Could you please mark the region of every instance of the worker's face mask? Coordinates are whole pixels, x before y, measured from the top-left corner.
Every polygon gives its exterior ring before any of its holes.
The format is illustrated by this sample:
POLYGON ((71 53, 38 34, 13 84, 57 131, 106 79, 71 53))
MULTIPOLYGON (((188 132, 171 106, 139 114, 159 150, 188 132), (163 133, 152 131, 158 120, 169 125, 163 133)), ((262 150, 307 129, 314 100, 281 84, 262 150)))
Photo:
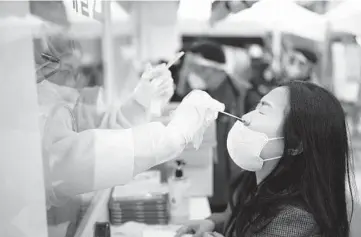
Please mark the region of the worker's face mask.
POLYGON ((213 91, 218 89, 225 81, 227 77, 226 73, 223 71, 219 71, 221 70, 211 68, 208 72, 207 70, 207 79, 206 84, 207 82, 207 88, 209 91, 213 91))
POLYGON ((188 79, 189 86, 193 89, 205 90, 207 89, 207 85, 204 79, 196 74, 196 73, 193 72, 189 73, 187 80, 188 79))
POLYGON ((301 54, 297 53, 293 53, 293 54, 286 56, 286 61, 284 70, 287 78, 293 80, 301 80, 308 76, 311 67, 309 61, 301 54))
POLYGON ((87 85, 88 81, 81 73, 79 67, 79 61, 77 57, 71 55, 66 57, 62 57, 62 60, 48 54, 42 54, 42 56, 46 61, 45 63, 37 67, 36 71, 37 73, 37 81, 40 82, 45 79, 49 81, 58 85, 79 89, 83 88, 87 85))
POLYGON ((190 72, 187 78, 189 86, 193 89, 205 90, 209 91, 213 91, 219 88, 222 83, 226 80, 226 75, 223 71, 215 70, 212 68, 208 68, 203 71, 203 73, 190 72))
POLYGON ((300 78, 304 76, 304 72, 301 69, 301 68, 295 65, 290 65, 285 68, 286 72, 286 77, 289 79, 293 79, 295 80, 300 78))
POLYGON ((189 72, 187 77, 188 83, 192 89, 198 89, 202 90, 213 91, 219 88, 221 84, 225 81, 227 75, 225 71, 225 64, 220 63, 210 60, 206 59, 199 55, 190 54, 189 57, 190 58, 187 63, 189 72))
POLYGON ((35 60, 38 66, 36 71, 37 73, 37 83, 46 80, 61 86, 65 86, 75 88, 83 87, 82 83, 84 78, 80 78, 80 67, 82 55, 81 47, 80 43, 70 37, 62 32, 52 32, 38 40, 34 41, 35 60))
POLYGON ((275 140, 284 139, 281 137, 269 138, 265 133, 259 132, 254 131, 250 129, 241 122, 237 121, 229 132, 227 140, 227 148, 230 156, 233 161, 241 168, 245 170, 252 171, 258 171, 262 169, 264 162, 279 159, 283 156, 278 156, 270 158, 264 159, 260 157, 262 151, 268 142, 275 140))

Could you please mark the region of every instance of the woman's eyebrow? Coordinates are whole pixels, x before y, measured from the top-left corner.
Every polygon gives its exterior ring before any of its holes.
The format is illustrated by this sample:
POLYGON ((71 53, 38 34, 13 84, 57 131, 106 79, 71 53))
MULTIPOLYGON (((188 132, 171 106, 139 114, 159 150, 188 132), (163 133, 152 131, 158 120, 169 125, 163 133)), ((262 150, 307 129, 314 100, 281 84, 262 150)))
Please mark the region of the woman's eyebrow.
POLYGON ((268 106, 273 107, 272 103, 268 101, 262 100, 260 102, 261 105, 265 105, 268 106))

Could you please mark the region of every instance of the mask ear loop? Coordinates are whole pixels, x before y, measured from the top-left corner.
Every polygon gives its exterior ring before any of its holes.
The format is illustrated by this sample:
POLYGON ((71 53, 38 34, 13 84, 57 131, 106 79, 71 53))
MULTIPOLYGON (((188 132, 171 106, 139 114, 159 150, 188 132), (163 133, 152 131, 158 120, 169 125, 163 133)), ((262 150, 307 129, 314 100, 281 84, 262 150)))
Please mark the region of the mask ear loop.
POLYGON ((36 69, 36 71, 37 73, 44 68, 53 63, 57 64, 57 68, 55 69, 51 72, 45 75, 42 75, 42 78, 38 78, 37 80, 37 84, 38 83, 50 77, 59 71, 60 63, 60 59, 47 53, 41 53, 41 57, 45 60, 46 60, 46 63, 43 64, 36 69))
MULTIPOLYGON (((262 160, 264 161, 269 161, 276 160, 282 158, 282 156, 276 156, 276 157, 265 159, 262 160)), ((282 137, 275 137, 277 138, 271 138, 267 140, 269 141, 278 140, 285 139, 282 137)))
POLYGON ((35 69, 37 78, 37 83, 39 83, 46 79, 45 75, 42 72, 41 74, 41 70, 53 62, 47 62, 39 66, 35 69))
POLYGON ((276 157, 265 159, 263 159, 264 163, 265 161, 269 161, 276 160, 282 158, 282 156, 276 156, 276 157))
POLYGON ((53 62, 47 62, 41 65, 36 68, 36 71, 38 71, 50 64, 53 62))
POLYGON ((269 138, 268 141, 279 140, 284 139, 284 137, 278 137, 274 138, 269 138))
MULTIPOLYGON (((59 58, 51 55, 47 53, 42 53, 41 55, 43 59, 47 61, 47 62, 42 65, 35 70, 38 71, 42 69, 50 64, 54 63, 58 65, 57 66, 54 70, 49 73, 45 75, 42 75, 42 78, 40 78, 37 80, 37 84, 38 83, 48 78, 61 71, 62 71, 62 61, 59 59, 67 55, 71 55, 71 53, 67 53, 69 52, 62 54, 59 58)), ((78 72, 74 74, 76 75, 80 74, 78 72)), ((67 71, 66 69, 65 71, 67 71)))
MULTIPOLYGON (((42 73, 41 72, 42 76, 37 79, 37 83, 39 83, 55 74, 60 71, 59 68, 57 68, 55 69, 49 73, 45 75, 42 73)), ((36 70, 37 75, 40 71, 41 70, 53 62, 48 62, 40 66, 36 69, 36 70)))

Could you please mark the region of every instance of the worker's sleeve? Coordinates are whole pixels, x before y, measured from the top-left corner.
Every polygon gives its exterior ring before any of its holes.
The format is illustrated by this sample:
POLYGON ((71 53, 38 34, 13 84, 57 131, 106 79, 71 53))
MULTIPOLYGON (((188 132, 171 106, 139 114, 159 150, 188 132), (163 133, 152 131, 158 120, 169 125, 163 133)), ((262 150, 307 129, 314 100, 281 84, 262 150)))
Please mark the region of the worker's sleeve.
POLYGON ((65 108, 60 108, 47 123, 44 135, 44 154, 49 170, 48 174, 51 181, 47 188, 48 200, 51 205, 56 205, 73 196, 115 186, 124 184, 132 180, 134 175, 175 157, 185 148, 184 139, 176 135, 176 130, 172 131, 160 123, 151 123, 132 129, 105 130, 97 129, 88 130, 78 133, 72 131, 72 119, 69 111, 65 108))
MULTIPOLYGON (((78 126, 78 131, 84 131, 90 129, 122 129, 129 128, 146 123, 150 121, 150 100, 143 99, 138 95, 134 93, 127 99, 124 101, 113 101, 110 105, 105 102, 105 96, 103 88, 99 87, 89 88, 81 90, 79 98, 74 109, 74 112, 78 126)), ((150 97, 150 95, 142 95, 142 97, 146 98, 150 97)))

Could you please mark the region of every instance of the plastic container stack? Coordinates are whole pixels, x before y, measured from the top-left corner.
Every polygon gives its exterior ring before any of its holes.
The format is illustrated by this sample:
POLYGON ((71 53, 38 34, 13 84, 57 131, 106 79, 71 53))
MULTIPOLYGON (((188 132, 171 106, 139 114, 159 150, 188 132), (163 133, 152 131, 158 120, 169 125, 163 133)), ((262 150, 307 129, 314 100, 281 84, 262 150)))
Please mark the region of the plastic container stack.
POLYGON ((109 201, 109 218, 112 225, 120 225, 130 221, 154 225, 155 224, 168 224, 170 217, 170 211, 168 197, 168 188, 160 183, 160 171, 149 171, 137 177, 134 181, 128 185, 116 187, 113 189, 111 197, 109 201))
POLYGON ((80 223, 82 219, 83 219, 86 214, 88 209, 91 204, 93 198, 95 194, 95 192, 90 192, 92 193, 88 193, 80 195, 79 195, 81 200, 79 213, 78 220, 80 223))
POLYGON ((148 224, 154 225, 155 224, 168 224, 169 220, 169 215, 168 194, 150 194, 149 196, 126 198, 115 198, 110 200, 109 205, 110 220, 112 225, 120 225, 132 221, 148 224))

